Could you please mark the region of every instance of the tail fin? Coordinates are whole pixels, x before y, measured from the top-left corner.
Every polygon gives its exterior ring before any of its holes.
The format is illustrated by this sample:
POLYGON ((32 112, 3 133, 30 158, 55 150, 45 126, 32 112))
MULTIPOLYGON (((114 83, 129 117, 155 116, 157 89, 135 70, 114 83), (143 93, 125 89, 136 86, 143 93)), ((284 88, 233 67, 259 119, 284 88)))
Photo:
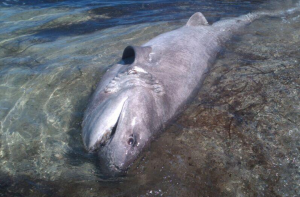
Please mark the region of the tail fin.
POLYGON ((289 15, 293 14, 297 12, 300 12, 300 2, 295 5, 297 6, 286 10, 272 11, 260 11, 252 13, 250 13, 244 16, 247 21, 248 19, 248 22, 251 22, 262 17, 269 16, 273 17, 277 17, 282 16, 289 15))
POLYGON ((276 16, 274 17, 293 14, 297 12, 300 12, 300 3, 299 3, 295 6, 297 7, 292 8, 282 11, 260 11, 237 17, 236 17, 229 19, 221 20, 217 22, 216 22, 211 26, 215 27, 221 32, 219 36, 219 40, 220 42, 224 42, 228 40, 234 33, 238 33, 242 28, 243 27, 257 19, 267 16, 276 16))
POLYGON ((213 26, 218 27, 223 27, 227 29, 230 29, 232 33, 236 32, 242 27, 252 22, 257 19, 267 16, 279 16, 290 15, 300 11, 300 3, 299 3, 293 8, 292 8, 282 11, 260 11, 237 17, 236 17, 229 19, 222 20, 214 23, 213 26))

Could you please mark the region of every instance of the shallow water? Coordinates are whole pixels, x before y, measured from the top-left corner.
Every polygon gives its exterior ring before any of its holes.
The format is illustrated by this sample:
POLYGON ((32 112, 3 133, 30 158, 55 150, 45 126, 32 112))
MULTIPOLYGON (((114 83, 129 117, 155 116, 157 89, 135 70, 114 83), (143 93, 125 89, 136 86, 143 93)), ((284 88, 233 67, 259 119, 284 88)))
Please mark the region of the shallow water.
POLYGON ((118 61, 126 45, 139 45, 159 34, 182 26, 190 15, 197 11, 202 11, 210 23, 226 17, 236 16, 260 9, 288 8, 293 5, 293 1, 283 3, 272 1, 158 1, 120 1, 116 2, 96 1, 6 1, 2 2, 0 9, 0 161, 0 196, 257 196, 300 196, 300 190, 300 142, 300 83, 299 79, 300 73, 300 13, 284 17, 267 17, 254 22, 238 35, 228 42, 219 56, 196 99, 177 121, 172 124, 151 146, 130 169, 127 176, 112 180, 103 180, 97 166, 97 158, 85 152, 81 138, 81 124, 83 112, 96 85, 108 66, 118 61))

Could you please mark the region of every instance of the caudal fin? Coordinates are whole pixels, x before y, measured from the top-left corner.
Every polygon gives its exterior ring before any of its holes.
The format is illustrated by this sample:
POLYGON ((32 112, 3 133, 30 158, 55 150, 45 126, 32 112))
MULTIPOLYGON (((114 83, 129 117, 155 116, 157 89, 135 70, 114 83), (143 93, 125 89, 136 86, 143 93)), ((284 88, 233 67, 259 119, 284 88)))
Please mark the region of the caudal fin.
POLYGON ((299 12, 300 12, 300 1, 293 7, 285 10, 269 11, 260 11, 252 13, 246 15, 245 14, 246 20, 250 20, 248 21, 251 22, 262 17, 269 16, 274 17, 278 17, 282 16, 289 15, 299 12))

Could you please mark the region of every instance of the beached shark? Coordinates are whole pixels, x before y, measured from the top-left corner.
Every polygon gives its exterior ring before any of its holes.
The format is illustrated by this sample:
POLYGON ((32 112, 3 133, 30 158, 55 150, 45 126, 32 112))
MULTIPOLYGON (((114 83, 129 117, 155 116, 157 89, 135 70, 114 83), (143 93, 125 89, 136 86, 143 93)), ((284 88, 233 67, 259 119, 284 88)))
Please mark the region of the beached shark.
POLYGON ((299 6, 288 11, 268 12, 258 12, 220 21, 210 25, 202 13, 198 12, 191 16, 186 25, 178 29, 157 36, 141 46, 129 46, 125 48, 121 61, 107 70, 97 87, 85 113, 82 125, 83 131, 82 135, 85 148, 90 152, 97 152, 100 160, 100 165, 105 175, 115 176, 125 171, 158 134, 179 114, 198 91, 205 76, 215 59, 223 44, 243 27, 258 18, 265 16, 276 16, 293 13, 299 10, 299 6))

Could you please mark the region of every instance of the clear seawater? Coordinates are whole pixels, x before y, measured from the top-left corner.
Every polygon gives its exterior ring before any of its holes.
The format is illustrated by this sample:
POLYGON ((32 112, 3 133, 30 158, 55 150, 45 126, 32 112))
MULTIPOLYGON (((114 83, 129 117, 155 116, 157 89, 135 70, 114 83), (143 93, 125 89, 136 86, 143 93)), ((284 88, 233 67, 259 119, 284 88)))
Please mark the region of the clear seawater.
POLYGON ((211 23, 227 17, 233 17, 264 9, 274 10, 285 9, 295 6, 296 0, 281 1, 212 0, 173 1, 169 0, 130 1, 62 0, 5 0, 0 2, 0 196, 183 196, 300 196, 300 46, 300 13, 279 17, 266 17, 253 22, 224 46, 203 85, 197 97, 187 110, 145 151, 129 170, 127 176, 113 179, 103 179, 97 167, 97 158, 84 150, 81 138, 81 121, 90 96, 107 67, 119 60, 123 50, 128 45, 141 45, 155 36, 182 26, 193 13, 199 11, 203 13, 211 23))

